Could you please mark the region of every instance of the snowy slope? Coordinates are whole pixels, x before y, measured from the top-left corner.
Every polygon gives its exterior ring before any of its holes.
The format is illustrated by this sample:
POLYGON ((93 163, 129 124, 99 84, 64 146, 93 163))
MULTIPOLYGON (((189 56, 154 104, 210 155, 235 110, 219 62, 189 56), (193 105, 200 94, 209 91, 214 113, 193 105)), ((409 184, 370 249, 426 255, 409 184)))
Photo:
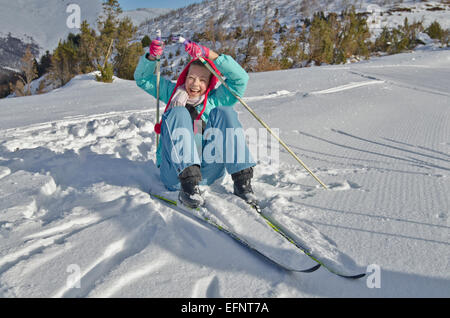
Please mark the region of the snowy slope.
POLYGON ((134 25, 139 26, 139 25, 147 20, 155 18, 163 14, 165 14, 171 11, 171 9, 163 8, 139 8, 135 10, 128 10, 123 12, 119 17, 121 20, 125 17, 129 17, 132 21, 134 25))
POLYGON ((326 13, 333 12, 340 13, 354 5, 357 12, 370 13, 371 28, 373 32, 380 32, 382 27, 396 27, 403 24, 405 17, 409 22, 422 21, 426 27, 436 19, 444 29, 450 28, 450 4, 439 1, 416 1, 412 0, 400 1, 372 0, 353 1, 343 0, 332 1, 326 0, 302 0, 298 1, 284 0, 225 0, 209 0, 182 8, 140 26, 140 33, 142 37, 151 30, 162 29, 163 35, 176 34, 183 34, 191 37, 195 32, 200 33, 204 32, 210 19, 212 19, 216 27, 218 26, 230 32, 239 26, 244 30, 251 27, 259 31, 266 20, 277 20, 281 26, 300 28, 306 18, 311 18, 315 12, 322 11, 326 13))
MULTIPOLYGON (((48 94, 0 100, 0 296, 7 297, 298 297, 446 297, 450 295, 449 247, 450 139, 450 50, 424 50, 347 65, 318 67, 275 72, 251 74, 245 100, 271 127, 278 128, 281 136, 330 189, 324 190, 282 150, 278 169, 262 160, 255 172, 254 187, 261 199, 263 209, 320 248, 328 244, 362 268, 374 263, 381 268, 380 288, 367 288, 366 280, 350 281, 337 277, 322 269, 310 274, 287 273, 251 253, 222 233, 200 224, 149 198, 145 191, 158 182, 159 171, 155 166, 155 136, 152 131, 155 113, 155 100, 142 91, 131 81, 117 80, 112 84, 96 83, 92 75, 79 76, 63 87, 48 94), (76 284, 74 277, 81 277, 80 289, 76 284)), ((236 108, 245 128, 260 128, 259 124, 238 104, 236 108)), ((232 180, 228 177, 205 190, 232 192, 232 180)))
MULTIPOLYGON (((404 24, 405 18, 408 19, 409 24, 421 21, 426 29, 434 20, 439 22, 443 29, 450 29, 450 4, 439 1, 421 1, 407 0, 403 1, 369 0, 356 1, 340 0, 336 1, 322 0, 300 0, 296 1, 286 0, 209 0, 172 11, 153 20, 141 24, 138 29, 137 36, 141 38, 147 35, 153 38, 156 30, 161 29, 163 38, 168 37, 172 34, 180 34, 187 38, 191 38, 200 34, 204 34, 209 28, 212 21, 216 32, 216 42, 201 42, 207 46, 220 51, 221 45, 217 30, 222 30, 224 34, 234 34, 239 26, 243 32, 251 27, 255 30, 261 30, 266 20, 270 22, 277 21, 284 31, 275 29, 273 37, 278 45, 274 49, 272 57, 281 59, 282 47, 280 39, 291 27, 295 28, 296 32, 300 32, 306 19, 311 19, 314 13, 322 11, 326 14, 332 12, 341 13, 354 4, 356 12, 366 15, 371 35, 371 41, 375 41, 385 27, 392 29, 404 24)), ((185 61, 183 56, 176 56, 181 47, 177 44, 168 44, 165 49, 165 56, 168 60, 171 79, 182 71, 185 61)), ((248 41, 244 33, 243 38, 237 41, 225 41, 225 46, 235 48, 237 61, 243 63, 244 55, 240 50, 246 48, 248 41)), ((429 44, 433 42, 425 32, 417 35, 424 43, 429 44)), ((261 38, 256 45, 261 51, 263 48, 263 41, 261 38)))

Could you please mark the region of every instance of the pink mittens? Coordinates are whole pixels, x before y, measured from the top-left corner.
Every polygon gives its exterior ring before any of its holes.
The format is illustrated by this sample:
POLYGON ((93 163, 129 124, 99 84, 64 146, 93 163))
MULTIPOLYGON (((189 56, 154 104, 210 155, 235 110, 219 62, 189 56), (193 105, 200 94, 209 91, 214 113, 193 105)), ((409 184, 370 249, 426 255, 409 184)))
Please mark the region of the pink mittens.
POLYGON ((150 45, 149 52, 149 54, 153 57, 161 56, 163 53, 164 43, 159 40, 153 40, 150 45))
POLYGON ((201 57, 208 58, 209 56, 209 49, 206 47, 184 38, 180 36, 181 37, 173 37, 172 41, 178 42, 184 44, 185 48, 185 50, 191 57, 196 58, 201 57))

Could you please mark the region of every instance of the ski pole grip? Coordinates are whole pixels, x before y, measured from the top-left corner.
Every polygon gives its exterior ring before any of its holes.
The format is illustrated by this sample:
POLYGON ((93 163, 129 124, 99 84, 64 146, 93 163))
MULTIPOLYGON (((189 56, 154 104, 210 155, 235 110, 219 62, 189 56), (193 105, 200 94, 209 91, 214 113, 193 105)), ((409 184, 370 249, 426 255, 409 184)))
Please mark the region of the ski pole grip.
MULTIPOLYGON (((161 41, 161 31, 159 28, 156 32, 157 38, 156 36, 156 41, 157 39, 160 43, 161 41)), ((157 55, 156 58, 158 60, 160 60, 160 55, 157 55)))

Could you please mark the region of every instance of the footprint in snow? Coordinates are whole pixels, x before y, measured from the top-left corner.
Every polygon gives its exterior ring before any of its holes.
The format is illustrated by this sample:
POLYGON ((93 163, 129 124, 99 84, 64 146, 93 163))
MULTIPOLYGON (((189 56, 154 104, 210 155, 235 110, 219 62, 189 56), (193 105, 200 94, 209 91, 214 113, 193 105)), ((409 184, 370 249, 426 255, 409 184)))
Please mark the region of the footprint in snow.
POLYGON ((198 280, 194 287, 193 293, 192 296, 194 298, 215 298, 220 297, 219 292, 219 283, 218 279, 216 275, 211 276, 207 277, 198 280))
POLYGON ((339 182, 332 183, 328 185, 328 188, 332 190, 339 191, 343 191, 353 189, 361 189, 362 187, 356 183, 347 180, 341 183, 339 182))

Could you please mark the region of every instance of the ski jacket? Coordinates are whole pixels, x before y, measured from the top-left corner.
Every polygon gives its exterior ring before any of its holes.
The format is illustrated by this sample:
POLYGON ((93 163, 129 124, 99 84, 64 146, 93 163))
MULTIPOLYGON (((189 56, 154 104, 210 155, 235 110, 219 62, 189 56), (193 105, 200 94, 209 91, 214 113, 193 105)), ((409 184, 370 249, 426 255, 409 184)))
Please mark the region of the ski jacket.
MULTIPOLYGON (((238 96, 243 97, 245 91, 248 83, 249 77, 245 70, 230 56, 221 54, 213 63, 216 69, 226 78, 225 82, 238 96)), ((196 107, 197 112, 205 123, 208 121, 210 111, 214 108, 220 106, 232 106, 238 101, 234 95, 223 85, 219 85, 218 87, 210 90, 205 101, 196 107)), ((156 66, 156 61, 148 60, 144 54, 140 59, 135 71, 134 76, 137 85, 145 91, 156 98, 156 76, 155 72, 156 66)), ((190 62, 182 72, 179 79, 176 83, 162 77, 160 79, 160 101, 167 104, 178 86, 184 83, 186 74, 190 64, 190 62)), ((160 154, 160 143, 157 152, 157 166, 159 166, 161 161, 160 154)), ((213 62, 209 61, 210 65, 213 62)))

